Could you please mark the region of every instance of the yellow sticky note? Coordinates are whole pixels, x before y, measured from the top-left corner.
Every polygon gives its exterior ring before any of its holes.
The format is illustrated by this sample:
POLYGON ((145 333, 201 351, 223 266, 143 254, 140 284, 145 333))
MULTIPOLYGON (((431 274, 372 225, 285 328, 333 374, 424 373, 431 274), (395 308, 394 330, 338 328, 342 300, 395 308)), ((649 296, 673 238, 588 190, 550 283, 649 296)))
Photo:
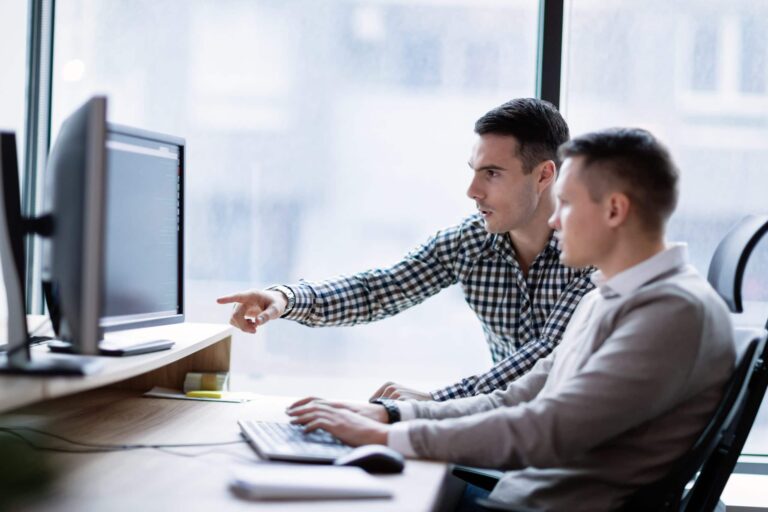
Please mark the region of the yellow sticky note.
POLYGON ((197 398, 208 398, 219 399, 224 397, 224 393, 220 391, 198 390, 190 391, 186 393, 186 397, 197 398))

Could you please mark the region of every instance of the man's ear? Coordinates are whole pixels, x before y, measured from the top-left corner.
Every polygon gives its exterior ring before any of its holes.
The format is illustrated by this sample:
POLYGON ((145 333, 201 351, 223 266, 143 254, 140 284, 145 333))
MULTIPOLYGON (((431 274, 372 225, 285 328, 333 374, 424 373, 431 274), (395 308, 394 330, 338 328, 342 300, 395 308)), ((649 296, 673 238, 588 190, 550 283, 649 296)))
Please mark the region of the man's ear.
POLYGON ((552 160, 548 160, 540 163, 534 170, 534 172, 537 176, 537 185, 540 192, 552 186, 556 180, 557 176, 557 169, 555 164, 552 160))
POLYGON ((625 193, 619 192, 614 192, 607 197, 605 202, 606 208, 606 220, 609 227, 618 227, 625 223, 629 215, 631 204, 630 198, 625 193))

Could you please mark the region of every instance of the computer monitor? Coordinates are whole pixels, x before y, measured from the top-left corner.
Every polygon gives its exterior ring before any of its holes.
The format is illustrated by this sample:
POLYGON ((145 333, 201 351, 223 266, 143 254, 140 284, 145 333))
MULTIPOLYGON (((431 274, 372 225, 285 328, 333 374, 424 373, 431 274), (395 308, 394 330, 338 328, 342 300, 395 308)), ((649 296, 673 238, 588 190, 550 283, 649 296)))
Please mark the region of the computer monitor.
POLYGON ((4 222, 0 222, 0 256, 8 306, 7 341, 8 348, 7 357, 15 363, 22 364, 29 359, 28 336, 26 321, 24 285, 25 273, 25 258, 24 245, 25 227, 20 205, 19 173, 15 134, 11 132, 0 132, 0 186, 2 190, 0 194, 0 211, 3 215, 4 222))
MULTIPOLYGON (((35 219, 23 219, 19 207, 18 166, 3 158, 2 181, 4 202, 3 215, 8 238, 0 243, 5 281, 22 280, 24 258, 13 257, 26 234, 36 233, 44 237, 42 246, 43 278, 48 284, 49 300, 58 311, 57 334, 80 354, 98 354, 98 345, 102 337, 100 325, 103 274, 106 177, 106 97, 93 97, 64 121, 49 157, 44 194, 44 215, 35 219), (21 230, 13 228, 13 221, 20 219, 21 230)), ((0 362, 0 371, 52 374, 83 374, 95 372, 98 366, 94 359, 47 354, 32 358, 29 351, 22 287, 9 296, 9 342, 5 360, 0 362)))
POLYGON ((106 145, 107 153, 107 166, 105 280, 103 304, 100 325, 105 330, 119 330, 180 322, 184 320, 184 159, 185 141, 180 138, 125 126, 108 124, 106 145))

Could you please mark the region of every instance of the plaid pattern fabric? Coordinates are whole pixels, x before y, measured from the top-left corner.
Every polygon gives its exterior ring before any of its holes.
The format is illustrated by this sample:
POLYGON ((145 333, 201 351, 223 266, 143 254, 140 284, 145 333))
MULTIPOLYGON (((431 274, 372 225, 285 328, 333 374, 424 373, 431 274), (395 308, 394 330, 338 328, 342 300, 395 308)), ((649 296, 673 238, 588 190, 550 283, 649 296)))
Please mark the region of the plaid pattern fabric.
POLYGON ((461 285, 467 302, 480 320, 495 364, 488 372, 463 379, 454 385, 431 392, 436 401, 485 393, 500 388, 528 371, 538 359, 546 356, 556 347, 580 298, 593 287, 590 277, 592 269, 570 269, 560 264, 558 242, 553 236, 530 266, 527 277, 522 274, 509 236, 487 233, 481 215, 473 215, 456 226, 440 231, 398 263, 389 268, 372 270, 319 282, 302 281, 290 286, 296 295, 296 305, 284 317, 311 326, 352 325, 386 318, 421 302, 445 288, 457 283, 461 285))

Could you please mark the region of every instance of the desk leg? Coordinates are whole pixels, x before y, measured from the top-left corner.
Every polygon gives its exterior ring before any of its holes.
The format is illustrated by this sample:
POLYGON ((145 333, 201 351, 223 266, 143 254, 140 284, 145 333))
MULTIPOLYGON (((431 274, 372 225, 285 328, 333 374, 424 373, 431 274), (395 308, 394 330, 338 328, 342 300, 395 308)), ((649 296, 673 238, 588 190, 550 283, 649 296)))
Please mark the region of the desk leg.
POLYGON ((225 372, 230 370, 231 337, 226 337, 220 341, 188 356, 166 366, 110 386, 112 388, 146 391, 155 386, 159 386, 182 390, 185 377, 188 372, 225 372))

